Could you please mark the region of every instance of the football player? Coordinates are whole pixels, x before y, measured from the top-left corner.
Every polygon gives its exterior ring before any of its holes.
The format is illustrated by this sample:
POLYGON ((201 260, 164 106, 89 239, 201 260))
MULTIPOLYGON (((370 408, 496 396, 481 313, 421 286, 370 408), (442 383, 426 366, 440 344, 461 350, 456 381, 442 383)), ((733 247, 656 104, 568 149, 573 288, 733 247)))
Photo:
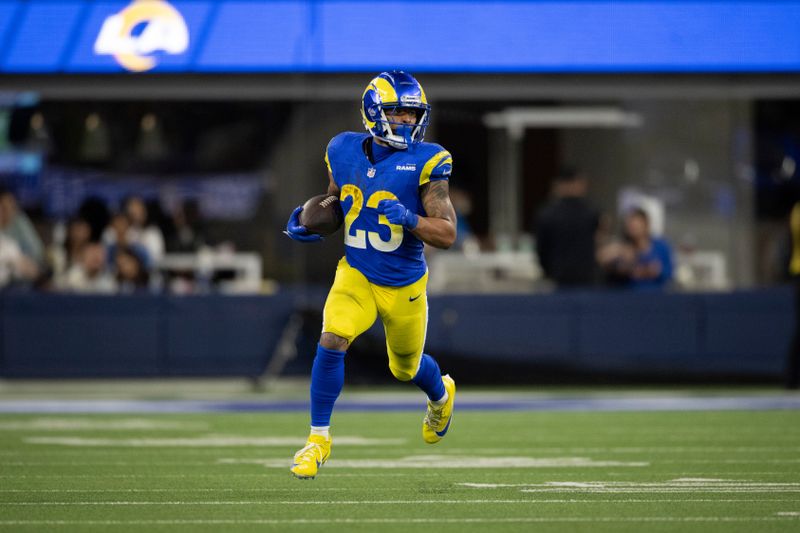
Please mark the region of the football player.
MULTIPOLYGON (((380 317, 385 329, 389 367, 397 380, 414 382, 427 396, 427 410, 421 429, 426 443, 437 443, 447 432, 451 423, 456 386, 449 374, 442 376, 438 365, 430 355, 423 353, 428 315, 426 288, 428 275, 423 249, 424 244, 446 249, 456 240, 456 215, 449 196, 448 180, 452 169, 452 156, 439 145, 423 142, 431 109, 420 83, 410 74, 400 71, 383 72, 371 81, 362 95, 361 115, 367 133, 342 132, 329 141, 325 156, 329 177, 328 193, 339 197, 344 215, 345 256, 339 261, 334 280, 324 307, 322 332, 312 369, 310 392, 311 400, 311 431, 306 445, 295 454, 291 471, 297 478, 313 478, 331 453, 330 419, 335 402, 343 386, 345 353, 352 342, 380 317)), ((322 239, 299 223, 301 206, 292 212, 285 233, 296 241, 313 242, 322 239)))

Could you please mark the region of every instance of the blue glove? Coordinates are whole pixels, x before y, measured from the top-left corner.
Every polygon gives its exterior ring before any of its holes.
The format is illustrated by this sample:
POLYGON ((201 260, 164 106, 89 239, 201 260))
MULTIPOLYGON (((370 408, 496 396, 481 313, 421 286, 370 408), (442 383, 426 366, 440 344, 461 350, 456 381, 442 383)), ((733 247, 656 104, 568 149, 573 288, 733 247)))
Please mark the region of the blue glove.
POLYGON ((318 234, 309 233, 306 227, 300 224, 299 219, 299 215, 303 208, 302 206, 298 206, 292 213, 287 223, 286 229, 284 232, 287 236, 296 241, 303 242, 317 242, 322 240, 322 236, 318 234))
POLYGON ((379 202, 377 209, 379 214, 385 215, 390 223, 401 225, 408 230, 412 230, 416 228, 418 223, 419 216, 412 212, 397 200, 383 200, 379 202))

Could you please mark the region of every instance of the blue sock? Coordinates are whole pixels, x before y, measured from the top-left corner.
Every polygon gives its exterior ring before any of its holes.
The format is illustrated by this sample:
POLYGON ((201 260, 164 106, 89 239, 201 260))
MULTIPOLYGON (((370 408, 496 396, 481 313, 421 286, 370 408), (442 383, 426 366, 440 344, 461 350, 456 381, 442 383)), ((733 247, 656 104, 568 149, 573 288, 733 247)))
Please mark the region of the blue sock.
POLYGON ((423 354, 421 360, 419 368, 412 382, 425 392, 431 401, 437 401, 443 397, 445 393, 445 388, 441 376, 439 367, 435 360, 427 354, 423 354))
POLYGON ((334 404, 344 385, 344 362, 345 352, 327 349, 318 344, 316 356, 312 367, 310 392, 311 404, 311 426, 329 426, 334 404))

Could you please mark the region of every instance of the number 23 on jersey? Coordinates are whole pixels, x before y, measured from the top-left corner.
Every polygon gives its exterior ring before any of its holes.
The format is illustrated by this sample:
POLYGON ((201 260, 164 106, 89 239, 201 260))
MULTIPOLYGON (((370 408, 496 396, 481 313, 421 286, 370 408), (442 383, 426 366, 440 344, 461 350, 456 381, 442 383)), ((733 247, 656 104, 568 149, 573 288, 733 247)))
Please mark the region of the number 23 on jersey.
MULTIPOLYGON (((341 200, 344 201, 348 197, 352 198, 353 202, 351 207, 345 216, 344 224, 345 240, 345 245, 360 249, 366 249, 368 240, 371 247, 382 252, 392 252, 401 246, 403 239, 403 228, 399 225, 389 223, 387 218, 383 215, 379 215, 378 223, 390 228, 390 236, 389 240, 383 240, 378 232, 356 229, 352 232, 352 226, 365 206, 363 192, 356 186, 352 184, 345 184, 341 191, 341 200)), ((397 200, 396 195, 389 191, 379 190, 370 195, 366 202, 366 207, 375 209, 382 200, 388 199, 397 200)))

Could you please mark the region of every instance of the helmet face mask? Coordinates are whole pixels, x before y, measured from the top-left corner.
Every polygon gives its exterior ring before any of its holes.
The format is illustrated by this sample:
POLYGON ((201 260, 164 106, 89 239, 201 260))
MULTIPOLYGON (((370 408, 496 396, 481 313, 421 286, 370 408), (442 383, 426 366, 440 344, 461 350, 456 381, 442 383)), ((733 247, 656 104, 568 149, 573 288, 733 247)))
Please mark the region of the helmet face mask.
POLYGON ((423 140, 429 122, 430 110, 425 94, 419 82, 409 74, 401 71, 383 72, 372 80, 362 96, 362 120, 367 131, 375 138, 397 149, 408 149, 423 140), (412 124, 396 120, 393 113, 397 109, 416 111, 416 123, 412 124))

